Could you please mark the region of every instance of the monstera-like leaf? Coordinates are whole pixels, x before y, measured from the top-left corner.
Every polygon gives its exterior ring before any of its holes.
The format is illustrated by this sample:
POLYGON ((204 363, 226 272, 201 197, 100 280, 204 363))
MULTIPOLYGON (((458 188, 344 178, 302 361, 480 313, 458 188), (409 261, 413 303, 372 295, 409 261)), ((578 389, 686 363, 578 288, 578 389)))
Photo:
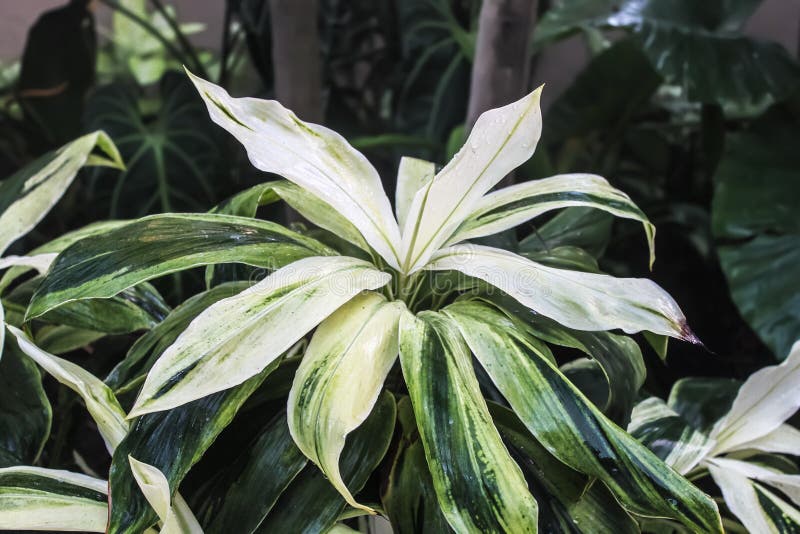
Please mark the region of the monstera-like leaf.
POLYGON ((134 86, 117 83, 101 87, 89 99, 86 112, 87 122, 91 127, 103 129, 114 139, 127 165, 127 170, 115 179, 99 180, 95 186, 110 194, 110 212, 112 217, 142 216, 148 213, 194 210, 204 210, 213 205, 217 189, 214 172, 220 156, 220 150, 203 110, 202 103, 184 77, 174 72, 166 72, 160 83, 159 108, 154 111, 145 109, 142 96, 134 86))

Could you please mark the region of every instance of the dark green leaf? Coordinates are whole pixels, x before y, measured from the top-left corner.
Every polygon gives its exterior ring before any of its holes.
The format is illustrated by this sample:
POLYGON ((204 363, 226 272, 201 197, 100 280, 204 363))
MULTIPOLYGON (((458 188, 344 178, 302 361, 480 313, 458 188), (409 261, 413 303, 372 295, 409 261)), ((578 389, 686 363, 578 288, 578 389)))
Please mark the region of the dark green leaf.
POLYGON ((728 413, 741 386, 741 381, 725 378, 688 377, 677 381, 672 387, 668 401, 668 406, 677 413, 688 423, 697 430, 704 433, 710 432, 715 423, 728 413))
POLYGON ((611 214, 597 209, 581 207, 571 207, 564 210, 520 242, 518 250, 522 253, 548 253, 557 248, 566 246, 580 248, 585 250, 596 258, 601 255, 609 241, 614 218, 611 214))

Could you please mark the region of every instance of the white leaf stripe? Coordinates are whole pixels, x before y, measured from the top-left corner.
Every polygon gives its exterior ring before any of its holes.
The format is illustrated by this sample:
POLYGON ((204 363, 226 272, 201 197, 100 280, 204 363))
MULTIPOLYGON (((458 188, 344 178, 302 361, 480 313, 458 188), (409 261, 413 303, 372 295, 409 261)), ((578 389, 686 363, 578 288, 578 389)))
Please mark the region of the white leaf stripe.
POLYGON ((589 174, 566 174, 519 184, 507 187, 487 195, 478 202, 474 211, 448 242, 449 244, 497 233, 516 226, 539 215, 554 209, 576 206, 583 206, 597 208, 620 217, 632 219, 642 222, 647 238, 652 263, 654 256, 654 243, 655 227, 625 193, 613 187, 602 177, 589 174))
POLYGON ((277 102, 247 98, 233 98, 222 88, 188 73, 206 104, 212 120, 225 129, 243 144, 253 165, 263 171, 276 173, 304 188, 329 204, 356 227, 370 246, 374 248, 392 267, 399 268, 398 251, 394 248, 400 241, 400 232, 377 172, 362 154, 356 150, 338 133, 319 125, 302 122, 291 112, 277 102))
POLYGON ((125 436, 128 430, 128 424, 125 418, 125 413, 110 388, 99 379, 76 364, 47 353, 38 347, 22 331, 8 324, 9 331, 14 335, 21 350, 61 383, 78 393, 84 401, 92 418, 96 423, 109 451, 112 452, 125 436))
POLYGON ((484 280, 505 292, 525 306, 570 328, 592 331, 620 329, 629 334, 644 330, 696 342, 679 307, 667 293, 652 281, 644 279, 627 279, 548 267, 507 251, 479 245, 456 245, 437 252, 426 269, 434 270, 456 270, 472 277, 484 280))
POLYGON ((446 242, 474 208, 477 201, 506 175, 532 156, 541 133, 541 113, 539 107, 541 87, 518 101, 503 107, 485 112, 477 120, 465 145, 425 188, 418 191, 411 205, 403 232, 403 271, 410 273, 422 268, 434 252, 446 242))
POLYGON ((713 451, 715 455, 728 451, 768 434, 777 428, 800 408, 800 389, 797 385, 800 381, 800 340, 793 345, 787 359, 779 365, 766 367, 751 375, 740 389, 729 412, 713 428, 709 436, 718 442, 713 451))
POLYGON ((389 282, 390 275, 376 270, 372 265, 361 260, 341 257, 316 257, 300 260, 278 270, 257 284, 237 295, 218 301, 196 317, 170 347, 166 349, 149 373, 129 418, 151 412, 169 409, 241 383, 260 372, 326 317, 361 291, 379 288, 389 282))
POLYGON ((351 506, 373 513, 371 508, 357 503, 345 484, 339 469, 339 458, 344 448, 347 435, 361 425, 370 413, 381 392, 385 378, 397 357, 397 339, 399 314, 403 307, 401 303, 388 303, 382 296, 375 293, 364 293, 347 303, 322 322, 314 334, 296 374, 288 399, 288 420, 292 437, 306 456, 316 463, 351 506))
POLYGON ((176 495, 174 504, 168 481, 162 472, 153 466, 137 460, 129 455, 128 460, 134 477, 139 487, 147 500, 156 512, 162 523, 160 534, 202 534, 202 529, 188 506, 180 495, 176 495))
POLYGON ((424 160, 410 157, 402 157, 399 165, 396 190, 395 195, 395 206, 397 218, 400 228, 404 228, 406 223, 407 215, 416 193, 430 182, 433 178, 435 174, 435 164, 424 160))

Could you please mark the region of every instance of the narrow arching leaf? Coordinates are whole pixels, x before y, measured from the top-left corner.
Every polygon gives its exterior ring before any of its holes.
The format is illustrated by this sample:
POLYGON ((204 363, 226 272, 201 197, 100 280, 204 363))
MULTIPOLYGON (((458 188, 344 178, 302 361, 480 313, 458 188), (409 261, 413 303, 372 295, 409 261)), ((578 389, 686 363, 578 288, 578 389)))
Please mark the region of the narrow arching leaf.
POLYGON ((238 194, 214 209, 212 213, 223 213, 250 217, 254 217, 259 206, 267 205, 280 200, 284 201, 304 217, 319 227, 329 231, 364 250, 370 249, 361 234, 351 222, 326 202, 302 187, 288 181, 275 181, 256 185, 238 194))
POLYGON ((371 292, 355 297, 322 322, 315 332, 299 366, 287 402, 289 428, 296 443, 303 453, 317 465, 351 506, 373 513, 372 509, 356 502, 343 480, 339 468, 339 457, 345 445, 347 435, 360 426, 370 413, 381 392, 384 381, 398 355, 398 321, 404 306, 398 302, 390 303, 381 295, 371 292))
POLYGON ((31 230, 50 210, 61 197, 72 182, 79 169, 85 165, 104 165, 120 169, 124 167, 116 148, 105 133, 98 131, 81 137, 54 151, 42 156, 0 184, 0 254, 6 250, 11 243, 31 230), (101 154, 93 157, 92 152, 97 148, 101 154))
POLYGON ((676 382, 671 389, 667 403, 669 408, 677 413, 695 429, 705 434, 709 434, 713 427, 724 415, 728 413, 742 384, 738 380, 726 378, 694 377, 687 377, 676 382))
POLYGON ((423 267, 437 249, 447 242, 459 226, 474 209, 478 200, 505 176, 532 156, 541 133, 541 112, 539 106, 541 87, 516 102, 484 113, 478 118, 464 146, 427 186, 417 192, 409 209, 406 222, 403 228, 403 267, 406 272, 413 272, 423 267))
POLYGON ((28 318, 34 318, 66 302, 77 299, 110 297, 123 290, 150 279, 194 267, 215 263, 237 262, 269 268, 278 268, 305 257, 335 253, 312 239, 290 231, 274 223, 247 218, 215 214, 167 214, 146 217, 100 235, 90 237, 73 244, 58 256, 48 275, 35 294, 28 310, 28 318))
MULTIPOLYGON (((51 406, 43 388, 41 375, 35 363, 22 352, 13 338, 8 338, 0 358, 0 437, 0 467, 29 464, 36 462, 50 433, 52 414, 51 406)), ((0 332, 5 332, 6 326, 0 322, 0 332)))
MULTIPOLYGON (((269 534, 279 532, 288 532, 300 534, 314 534, 325 532, 335 524, 346 507, 346 501, 314 465, 309 463, 288 486, 264 520, 254 532, 258 534, 269 534)), ((390 444, 395 425, 396 410, 394 398, 388 391, 384 391, 366 421, 349 436, 340 460, 341 473, 347 486, 353 489, 355 494, 363 488, 368 479, 385 455, 390 444)))
POLYGON ((381 499, 386 514, 391 522, 392 530, 395 534, 443 534, 452 531, 441 511, 425 456, 424 448, 420 439, 409 396, 404 396, 397 402, 398 420, 401 426, 401 438, 381 499))
POLYGON ((576 247, 584 250, 596 258, 602 254, 610 239, 613 222, 613 216, 607 212, 591 208, 579 207, 571 207, 563 210, 527 237, 520 241, 518 249, 523 255, 527 253, 545 252, 561 247, 576 247))
MULTIPOLYGON (((187 506, 173 507, 173 501, 168 482, 163 473, 153 466, 139 461, 129 455, 129 461, 133 475, 140 489, 163 523, 159 534, 202 534, 202 529, 194 516, 187 506)), ((180 496, 176 496, 176 500, 182 500, 180 496)))
POLYGON ((469 351, 454 323, 442 315, 428 311, 415 317, 408 311, 400 319, 400 359, 432 478, 442 512, 453 529, 458 532, 536 532, 538 510, 536 502, 529 492, 522 473, 511 457, 493 423, 473 370, 469 351))
POLYGON ((435 174, 435 164, 424 160, 410 157, 402 157, 400 161, 398 172, 395 196, 395 209, 399 225, 401 229, 405 227, 408 212, 415 196, 418 191, 427 185, 433 178, 435 174))
POLYGON ((760 451, 792 455, 796 455, 800 448, 800 430, 797 429, 787 424, 783 424, 774 430, 760 437, 750 441, 745 442, 728 449, 729 452, 753 450, 760 451))
POLYGON ((530 488, 539 505, 539 532, 555 532, 595 534, 634 534, 640 532, 637 524, 622 508, 602 484, 592 484, 589 478, 575 471, 559 461, 537 442, 516 415, 508 408, 490 402, 488 405, 494 421, 513 457, 522 469, 530 488))
POLYGON ((709 436, 717 441, 714 454, 719 454, 761 437, 773 431, 800 408, 800 389, 798 385, 800 378, 800 340, 794 344, 785 361, 779 365, 766 367, 751 375, 742 386, 727 415, 716 424, 709 436))
POLYGON ((800 474, 787 474, 775 468, 761 465, 752 461, 745 461, 724 457, 716 457, 708 462, 724 469, 735 471, 749 478, 769 485, 779 490, 798 506, 800 506, 800 474))
POLYGON ((220 285, 190 298, 177 307, 160 323, 137 339, 131 347, 123 360, 114 367, 105 380, 106 384, 115 391, 122 390, 127 391, 143 382, 147 374, 154 363, 200 313, 219 300, 236 295, 248 287, 248 282, 234 282, 220 285))
POLYGON ((400 233, 378 173, 361 153, 356 150, 339 134, 323 126, 303 122, 278 102, 248 98, 233 98, 222 88, 190 74, 191 78, 205 102, 212 120, 233 135, 246 149, 251 163, 260 170, 278 174, 312 193, 329 204, 358 229, 368 244, 374 249, 394 268, 399 268, 397 245, 400 241, 400 233))
POLYGON ((46 325, 35 332, 34 343, 48 353, 59 355, 81 349, 89 346, 101 338, 105 337, 106 333, 60 325, 46 325))
POLYGON ((99 379, 76 364, 47 353, 32 343, 28 337, 20 330, 9 325, 8 329, 15 337, 21 350, 61 383, 78 393, 84 401, 92 418, 96 423, 109 451, 112 452, 125 436, 128 430, 128 424, 125 418, 125 413, 111 390, 99 379))
POLYGON ((542 356, 520 331, 509 327, 509 322, 504 315, 488 306, 473 302, 459 302, 446 308, 444 312, 454 320, 470 348, 495 385, 528 429, 551 454, 572 468, 602 481, 626 510, 639 516, 671 518, 682 523, 691 531, 721 533, 722 529, 716 505, 709 497, 666 465, 640 443, 602 415, 558 370, 547 358, 542 356))
POLYGON ((53 253, 46 253, 27 256, 8 256, 0 259, 0 270, 7 269, 11 267, 20 267, 28 269, 33 269, 42 274, 46 273, 55 258, 57 254, 53 253))
POLYGON ((363 290, 377 289, 387 283, 391 277, 364 261, 340 256, 308 258, 286 266, 243 292, 215 303, 197 317, 157 361, 149 373, 130 416, 168 409, 239 384, 260 372, 332 312, 363 290), (237 318, 231 325, 231 317, 237 318))
POLYGON ((630 434, 644 444, 668 465, 672 467, 681 474, 687 474, 707 456, 713 446, 713 442, 704 434, 694 429, 675 412, 670 409, 662 400, 655 397, 651 397, 642 401, 634 408, 630 422, 627 429, 630 434))
POLYGON ((286 416, 282 414, 269 423, 251 446, 247 448, 239 476, 218 499, 218 508, 212 511, 212 520, 206 531, 210 534, 226 534, 233 524, 242 532, 253 532, 272 508, 282 493, 307 464, 307 459, 295 444, 289 431, 286 416))
POLYGON ((457 245, 438 251, 426 269, 437 270, 456 270, 473 277, 481 279, 504 291, 525 306, 570 328, 589 331, 620 329, 630 334, 644 330, 692 341, 697 341, 687 326, 685 317, 673 299, 654 282, 644 279, 621 279, 608 276, 547 267, 507 251, 478 245, 457 245))
POLYGON ((0 468, 0 528, 6 530, 25 531, 32 530, 55 531, 66 530, 90 532, 105 532, 108 511, 106 482, 84 475, 60 470, 23 466, 0 468))
POLYGON ((148 414, 138 418, 132 425, 127 435, 114 452, 109 477, 111 510, 108 530, 109 534, 132 534, 141 532, 156 521, 157 516, 136 486, 127 456, 132 456, 155 467, 164 474, 170 485, 171 490, 176 490, 187 473, 230 422, 247 399, 258 387, 277 363, 240 385, 162 413, 148 414))
POLYGON ((708 469, 715 483, 720 487, 727 506, 751 533, 790 533, 800 531, 800 510, 770 491, 761 484, 749 479, 746 473, 741 471, 742 466, 746 468, 748 463, 721 459, 708 462, 708 469))
POLYGON ((556 209, 581 206, 599 209, 620 217, 636 220, 643 224, 649 247, 651 267, 655 257, 654 246, 655 227, 625 193, 613 187, 602 177, 589 174, 566 174, 514 185, 489 194, 480 200, 467 220, 463 222, 453 237, 448 241, 451 244, 496 233, 512 228, 544 213, 556 209))

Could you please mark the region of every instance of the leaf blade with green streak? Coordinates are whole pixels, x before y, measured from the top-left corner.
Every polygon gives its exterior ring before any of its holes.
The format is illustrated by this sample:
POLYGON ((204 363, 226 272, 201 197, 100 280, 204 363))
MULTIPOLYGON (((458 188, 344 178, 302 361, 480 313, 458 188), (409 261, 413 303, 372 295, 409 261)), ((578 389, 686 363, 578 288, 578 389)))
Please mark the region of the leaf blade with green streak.
MULTIPOLYGON (((346 501, 314 465, 310 463, 293 479, 254 534, 269 534, 275 532, 290 532, 300 534, 313 534, 325 532, 335 524, 346 507, 346 501)), ((366 421, 349 436, 340 461, 340 467, 345 483, 357 493, 363 488, 370 476, 386 454, 390 444, 395 425, 396 409, 394 398, 388 391, 384 391, 366 421)))
POLYGON ((673 299, 651 280, 626 278, 622 279, 609 276, 547 267, 507 251, 478 245, 457 245, 438 251, 426 269, 435 270, 455 270, 487 282, 507 293, 523 305, 570 328, 590 331, 620 329, 630 334, 644 330, 697 342, 696 338, 688 328, 684 315, 673 299))
POLYGON ((504 316, 490 307, 473 302, 455 304, 447 307, 445 313, 455 321, 475 356, 528 429, 551 454, 574 469, 601 480, 629 512, 642 516, 674 518, 696 532, 722 533, 722 528, 716 505, 710 498, 652 454, 649 450, 602 415, 558 370, 553 364, 526 341, 524 333, 501 328, 504 316))
POLYGON ((619 217, 636 220, 643 224, 649 247, 651 267, 655 257, 654 241, 655 227, 626 194, 610 185, 604 178, 589 174, 566 174, 510 186, 491 193, 481 199, 468 219, 462 223, 456 233, 447 243, 450 244, 498 233, 514 227, 551 210, 569 207, 589 207, 605 211, 619 217))
POLYGON ((351 506, 373 513, 372 509, 356 502, 343 480, 339 468, 339 458, 344 447, 347 435, 360 426, 369 415, 382 390, 384 381, 396 359, 398 350, 397 331, 400 314, 404 307, 401 303, 388 303, 383 296, 373 292, 359 295, 345 304, 321 323, 315 332, 299 366, 287 402, 289 428, 296 444, 323 472, 351 506), (359 376, 358 384, 353 384, 353 376, 359 376))
POLYGON ((291 112, 277 102, 250 98, 233 98, 222 88, 190 74, 191 79, 205 102, 212 120, 230 133, 243 144, 253 165, 263 171, 279 174, 327 202, 358 229, 368 244, 374 249, 394 268, 399 268, 397 245, 400 241, 400 232, 377 172, 362 154, 353 148, 342 136, 320 125, 302 122, 291 112))
POLYGON ((409 312, 401 316, 400 337, 400 359, 404 377, 408 387, 427 461, 441 509, 452 528, 458 532, 536 532, 538 509, 536 502, 529 492, 521 471, 511 457, 491 419, 473 370, 469 352, 455 325, 449 319, 434 312, 426 312, 416 318, 409 312))
POLYGON ((105 532, 108 511, 106 482, 84 475, 60 470, 23 466, 0 468, 0 524, 4 529, 25 530, 66 530, 96 532, 105 532))
POLYGON ((284 267, 248 289, 236 295, 217 302, 199 315, 153 365, 129 417, 171 408, 241 383, 262 370, 336 309, 362 291, 376 289, 388 283, 391 275, 377 270, 369 263, 347 256, 306 258, 284 267), (231 317, 237 317, 236 325, 229 324, 231 317))
POLYGON ((98 131, 79 138, 50 153, 44 155, 9 178, 0 183, 0 254, 6 250, 11 243, 31 230, 49 211, 60 198, 72 182, 79 169, 85 165, 103 165, 121 169, 125 167, 116 148, 111 140, 105 133, 98 131), (104 155, 92 156, 94 148, 99 149, 104 155))
POLYGON ((46 278, 35 294, 28 310, 28 318, 34 318, 66 302, 77 299, 110 297, 129 287, 156 277, 193 267, 215 263, 238 262, 264 267, 277 268, 304 257, 334 254, 331 250, 312 239, 290 231, 274 223, 247 218, 213 214, 167 214, 146 217, 100 235, 87 238, 74 243, 59 255, 46 278))
POLYGON ((400 228, 404 228, 409 209, 417 192, 431 181, 435 174, 435 164, 424 160, 410 157, 402 157, 400 161, 398 172, 395 196, 395 208, 397 218, 400 228))

